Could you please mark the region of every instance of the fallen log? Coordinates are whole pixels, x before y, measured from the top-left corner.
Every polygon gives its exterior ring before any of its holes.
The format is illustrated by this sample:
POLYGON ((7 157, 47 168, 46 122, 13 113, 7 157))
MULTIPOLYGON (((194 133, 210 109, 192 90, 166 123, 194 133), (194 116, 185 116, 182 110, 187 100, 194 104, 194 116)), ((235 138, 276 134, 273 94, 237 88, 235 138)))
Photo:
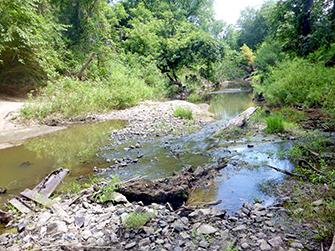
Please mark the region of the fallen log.
POLYGON ((121 185, 117 191, 126 196, 129 201, 141 201, 147 205, 153 203, 164 204, 168 203, 175 209, 181 207, 188 199, 191 190, 197 187, 204 186, 208 183, 207 181, 213 179, 219 170, 223 168, 227 165, 228 161, 227 159, 221 159, 219 163, 212 165, 208 165, 203 167, 199 167, 194 170, 191 166, 186 167, 180 173, 168 178, 158 179, 153 181, 146 179, 135 180, 121 185))
POLYGON ((257 108, 255 107, 250 107, 226 123, 225 126, 212 135, 213 138, 220 136, 224 131, 229 129, 233 127, 236 127, 241 128, 245 126, 252 115, 256 112, 257 108))

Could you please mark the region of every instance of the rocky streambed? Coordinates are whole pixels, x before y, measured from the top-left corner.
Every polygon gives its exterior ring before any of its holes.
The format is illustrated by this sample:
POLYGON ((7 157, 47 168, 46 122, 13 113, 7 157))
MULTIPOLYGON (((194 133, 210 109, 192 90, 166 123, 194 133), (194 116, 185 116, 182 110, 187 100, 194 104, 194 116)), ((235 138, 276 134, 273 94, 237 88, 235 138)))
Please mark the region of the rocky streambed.
MULTIPOLYGON (((176 119, 173 115, 173 110, 178 106, 190 105, 179 101, 157 105, 154 101, 124 111, 95 116, 93 120, 107 120, 114 119, 129 120, 127 125, 112 132, 109 143, 103 142, 101 151, 93 152, 99 159, 94 168, 90 161, 84 160, 89 169, 105 177, 117 175, 123 179, 131 179, 140 175, 145 177, 149 183, 137 190, 142 193, 162 190, 161 184, 169 184, 170 176, 175 177, 173 181, 182 181, 184 177, 178 177, 179 171, 185 166, 201 167, 190 171, 180 190, 186 197, 182 200, 193 203, 173 203, 173 199, 162 201, 157 205, 154 200, 136 199, 124 190, 120 190, 116 200, 100 204, 91 198, 93 194, 105 185, 101 184, 81 192, 79 196, 62 196, 52 208, 39 209, 31 214, 16 216, 8 226, 14 229, 0 236, 0 246, 6 250, 235 250, 318 250, 317 244, 310 238, 314 233, 310 226, 297 224, 290 219, 289 212, 282 206, 286 199, 278 197, 266 206, 252 201, 260 201, 246 190, 259 191, 258 185, 272 178, 274 174, 263 167, 264 161, 284 165, 279 167, 285 170, 289 166, 273 157, 274 152, 271 148, 277 139, 265 139, 258 133, 254 132, 252 136, 238 140, 216 140, 210 136, 227 123, 227 119, 219 120, 213 123, 209 123, 214 117, 206 111, 208 107, 191 105, 196 119, 192 121, 176 119), (245 186, 240 176, 235 176, 236 183, 229 183, 225 178, 222 183, 231 185, 222 190, 209 200, 224 198, 223 194, 227 194, 231 201, 222 203, 219 207, 208 207, 208 194, 205 189, 214 186, 225 187, 216 182, 220 177, 233 174, 236 168, 243 170, 254 170, 247 173, 249 186, 245 186), (143 225, 135 228, 128 225, 126 220, 135 213, 150 216, 143 225), (199 200, 188 200, 198 188, 203 195, 199 200), (221 160, 228 160, 223 167, 218 168, 221 160), (233 210, 225 211, 229 204, 234 205, 233 210), (203 172, 198 178, 196 174, 202 168, 203 172), (240 192, 229 194, 230 189, 240 192), (265 174, 267 179, 258 179, 265 174)), ((230 118, 242 111, 245 107, 234 110, 227 118, 230 118)), ((167 188, 178 188, 177 184, 172 182, 167 188)), ((37 148, 48 152, 47 148, 37 148)), ((76 140, 68 138, 70 143, 76 140)), ((74 168, 82 165, 77 163, 74 168)))
POLYGON ((288 224, 288 212, 279 203, 267 208, 257 203, 252 205, 246 204, 234 215, 229 215, 223 210, 215 208, 203 208, 193 209, 182 207, 174 211, 169 204, 161 205, 154 203, 146 206, 139 202, 130 203, 123 197, 118 196, 116 201, 103 204, 98 204, 89 199, 94 190, 93 188, 82 192, 78 199, 66 198, 49 209, 43 209, 31 214, 20 217, 11 224, 17 227, 18 232, 0 235, 0 246, 6 250, 233 250, 234 246, 238 250, 318 250, 314 243, 299 236, 299 232, 306 234, 306 227, 298 226, 299 231, 292 224, 288 224), (129 227, 126 222, 128 217, 134 213, 148 213, 150 217, 145 225, 134 228, 129 227))

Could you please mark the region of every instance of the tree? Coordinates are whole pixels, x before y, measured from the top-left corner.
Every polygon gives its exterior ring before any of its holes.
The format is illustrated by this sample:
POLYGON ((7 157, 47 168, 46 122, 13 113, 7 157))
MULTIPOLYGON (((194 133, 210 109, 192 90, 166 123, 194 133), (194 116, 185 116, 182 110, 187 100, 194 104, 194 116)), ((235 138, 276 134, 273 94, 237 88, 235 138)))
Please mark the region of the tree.
POLYGON ((61 32, 65 30, 64 26, 57 23, 53 17, 51 8, 47 1, 39 0, 1 0, 0 5, 1 12, 0 19, 0 84, 11 83, 18 83, 16 84, 28 83, 32 84, 48 78, 55 74, 56 69, 62 68, 61 55, 64 48, 64 44, 61 38, 61 32))

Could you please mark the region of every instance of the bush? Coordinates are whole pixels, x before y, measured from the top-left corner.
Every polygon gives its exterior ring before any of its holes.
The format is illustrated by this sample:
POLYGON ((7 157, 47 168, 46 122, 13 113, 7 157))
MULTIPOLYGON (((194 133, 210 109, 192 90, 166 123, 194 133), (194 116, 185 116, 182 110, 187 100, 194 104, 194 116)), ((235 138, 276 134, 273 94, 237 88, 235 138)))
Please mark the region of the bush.
POLYGON ((144 81, 128 75, 125 75, 121 72, 117 72, 117 67, 114 73, 107 79, 103 81, 86 81, 82 82, 74 78, 66 77, 53 82, 49 82, 47 86, 41 90, 40 96, 34 97, 30 96, 29 100, 20 113, 26 118, 35 118, 42 120, 51 115, 56 115, 67 118, 85 114, 91 112, 105 112, 112 109, 122 109, 133 106, 145 99, 157 97, 157 88, 146 85, 144 81))
POLYGON ((177 107, 174 112, 173 115, 178 118, 183 119, 191 120, 193 119, 193 115, 191 110, 186 108, 178 107, 177 107))
POLYGON ((133 212, 129 214, 125 220, 124 224, 127 228, 131 228, 135 229, 144 226, 152 217, 152 215, 148 213, 142 212, 133 212))
POLYGON ((273 69, 269 77, 265 80, 263 84, 256 86, 257 92, 263 92, 268 102, 273 105, 280 106, 286 105, 293 106, 297 106, 312 107, 316 108, 321 107, 331 114, 335 115, 335 68, 328 68, 321 64, 313 64, 303 59, 296 59, 289 61, 285 61, 279 64, 277 68, 273 69))
POLYGON ((280 133, 285 131, 284 122, 283 118, 281 116, 277 115, 273 115, 266 118, 266 122, 267 126, 265 130, 268 133, 280 133))
POLYGON ((255 64, 258 70, 259 70, 266 73, 270 71, 271 67, 275 66, 284 59, 284 55, 281 49, 281 46, 279 42, 275 42, 269 43, 271 42, 264 42, 257 51, 255 60, 255 64))

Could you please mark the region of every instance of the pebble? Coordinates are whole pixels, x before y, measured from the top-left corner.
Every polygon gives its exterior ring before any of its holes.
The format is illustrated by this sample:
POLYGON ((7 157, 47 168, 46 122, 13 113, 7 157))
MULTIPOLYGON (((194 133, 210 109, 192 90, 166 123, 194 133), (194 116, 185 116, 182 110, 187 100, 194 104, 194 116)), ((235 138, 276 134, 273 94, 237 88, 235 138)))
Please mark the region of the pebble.
POLYGON ((136 246, 137 243, 134 241, 135 242, 131 242, 125 245, 125 249, 130 249, 136 246))

